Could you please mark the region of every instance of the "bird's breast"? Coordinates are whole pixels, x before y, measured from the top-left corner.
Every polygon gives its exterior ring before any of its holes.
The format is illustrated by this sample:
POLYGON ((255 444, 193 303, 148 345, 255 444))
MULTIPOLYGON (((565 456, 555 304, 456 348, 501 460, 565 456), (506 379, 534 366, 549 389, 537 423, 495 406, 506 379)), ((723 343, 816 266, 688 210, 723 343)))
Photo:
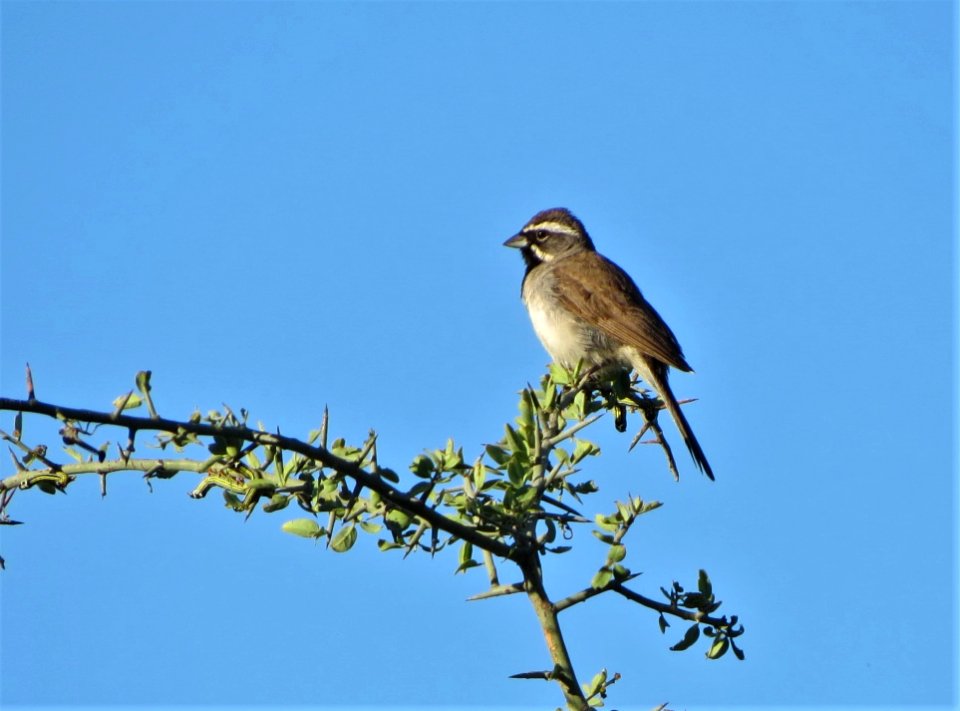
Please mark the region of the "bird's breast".
POLYGON ((552 285, 546 279, 529 279, 524 283, 523 298, 535 332, 552 359, 572 367, 582 359, 589 364, 601 364, 616 356, 607 337, 598 329, 571 313, 561 305, 551 289, 552 285))

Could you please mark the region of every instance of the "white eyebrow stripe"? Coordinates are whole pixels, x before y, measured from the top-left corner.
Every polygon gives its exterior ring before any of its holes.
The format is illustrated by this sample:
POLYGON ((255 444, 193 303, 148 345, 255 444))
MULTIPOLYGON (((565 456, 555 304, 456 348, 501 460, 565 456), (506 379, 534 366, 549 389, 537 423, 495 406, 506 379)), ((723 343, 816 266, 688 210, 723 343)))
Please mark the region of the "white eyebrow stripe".
POLYGON ((553 221, 548 221, 528 225, 524 228, 523 232, 542 230, 549 232, 560 233, 575 236, 579 233, 575 228, 567 224, 553 221))

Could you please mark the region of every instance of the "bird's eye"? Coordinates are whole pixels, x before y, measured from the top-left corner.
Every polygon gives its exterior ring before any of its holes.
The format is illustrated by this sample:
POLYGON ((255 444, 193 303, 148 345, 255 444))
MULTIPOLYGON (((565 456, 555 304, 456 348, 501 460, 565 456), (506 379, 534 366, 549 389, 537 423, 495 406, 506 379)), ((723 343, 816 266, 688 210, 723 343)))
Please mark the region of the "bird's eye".
POLYGON ((547 237, 547 232, 543 230, 537 230, 534 234, 534 239, 539 243, 544 241, 547 237))

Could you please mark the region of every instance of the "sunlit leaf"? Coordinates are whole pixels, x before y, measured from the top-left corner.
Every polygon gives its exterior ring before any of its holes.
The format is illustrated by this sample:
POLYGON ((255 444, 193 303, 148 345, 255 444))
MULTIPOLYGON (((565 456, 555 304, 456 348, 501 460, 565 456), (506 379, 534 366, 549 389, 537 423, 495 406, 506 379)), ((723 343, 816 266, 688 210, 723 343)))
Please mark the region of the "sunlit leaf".
POLYGON ((723 656, 729 648, 729 641, 726 637, 717 639, 706 654, 707 658, 712 659, 717 659, 723 656))
POLYGON ((617 544, 610 547, 607 556, 608 563, 617 563, 623 560, 626 555, 626 547, 622 544, 617 544))
POLYGON ((298 536, 308 538, 318 538, 321 534, 321 529, 315 520, 311 518, 300 518, 285 522, 282 526, 282 531, 298 536))
POLYGON ((341 529, 333 537, 330 541, 330 548, 336 552, 342 553, 347 551, 352 548, 358 537, 355 525, 350 525, 341 529))
POLYGON ((591 587, 595 589, 602 589, 611 583, 614 578, 613 572, 602 567, 594 576, 591 581, 591 587))

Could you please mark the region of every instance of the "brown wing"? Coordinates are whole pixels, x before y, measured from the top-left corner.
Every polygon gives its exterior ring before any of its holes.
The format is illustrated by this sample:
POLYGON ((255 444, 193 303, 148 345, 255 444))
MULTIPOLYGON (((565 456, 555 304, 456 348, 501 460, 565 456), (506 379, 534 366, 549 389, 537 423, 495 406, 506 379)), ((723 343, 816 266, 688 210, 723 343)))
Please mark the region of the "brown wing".
POLYGON ((617 265, 593 251, 585 251, 557 261, 553 266, 557 295, 563 306, 585 320, 596 325, 613 339, 634 347, 642 353, 683 371, 692 370, 684 358, 681 348, 675 336, 657 312, 646 300, 630 277, 617 265))

